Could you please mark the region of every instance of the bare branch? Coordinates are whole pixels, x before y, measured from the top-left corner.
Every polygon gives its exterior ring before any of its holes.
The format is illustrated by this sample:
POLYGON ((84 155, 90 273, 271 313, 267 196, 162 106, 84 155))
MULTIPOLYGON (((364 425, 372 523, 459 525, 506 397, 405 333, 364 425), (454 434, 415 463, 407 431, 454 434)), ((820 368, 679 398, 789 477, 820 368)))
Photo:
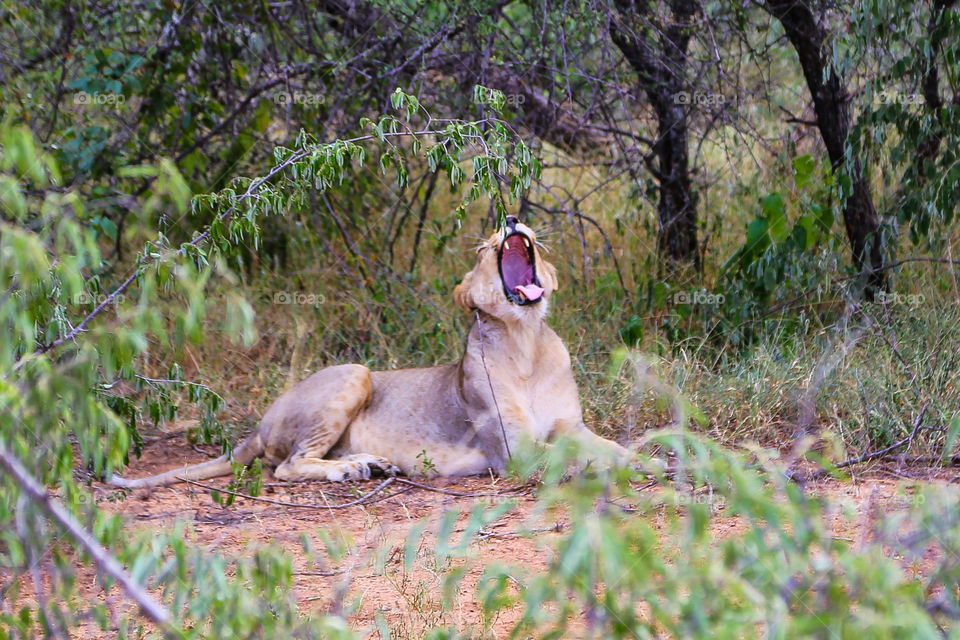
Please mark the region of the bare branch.
POLYGON ((13 479, 28 498, 47 513, 49 517, 63 528, 85 552, 89 554, 100 573, 108 576, 121 585, 129 598, 136 602, 145 616, 160 627, 167 636, 173 637, 177 635, 172 622, 173 617, 169 611, 130 576, 115 558, 61 505, 48 496, 43 486, 25 469, 17 458, 4 444, 0 441, 0 464, 13 479))
MULTIPOLYGON (((357 499, 343 504, 303 504, 261 497, 221 488, 184 478, 177 477, 177 480, 209 490, 234 496, 253 501, 262 502, 286 507, 306 509, 344 509, 368 503, 371 498, 395 482, 396 477, 389 477, 371 491, 357 499)), ((386 499, 408 491, 411 489, 404 489, 379 499, 386 499)))
POLYGON ((827 469, 821 469, 806 475, 794 474, 787 474, 794 480, 802 483, 807 481, 821 478, 832 474, 837 470, 888 456, 892 452, 904 447, 909 448, 920 428, 929 405, 925 403, 914 423, 911 435, 881 450, 867 453, 844 461, 827 469))

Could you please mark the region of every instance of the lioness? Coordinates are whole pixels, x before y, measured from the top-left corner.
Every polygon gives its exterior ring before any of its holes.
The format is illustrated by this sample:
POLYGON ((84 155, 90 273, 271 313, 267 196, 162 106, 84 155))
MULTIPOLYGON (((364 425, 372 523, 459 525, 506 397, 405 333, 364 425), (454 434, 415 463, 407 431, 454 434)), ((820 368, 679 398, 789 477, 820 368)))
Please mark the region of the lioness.
MULTIPOLYGON (((477 317, 468 335, 463 356, 458 363, 427 368, 372 372, 362 365, 334 365, 317 372, 282 395, 265 413, 256 432, 234 450, 233 461, 245 465, 262 455, 278 479, 289 481, 367 479, 374 473, 414 473, 422 462, 417 455, 425 451, 437 474, 452 476, 503 471, 510 456, 525 438, 542 443, 565 433, 601 456, 623 464, 630 455, 626 449, 591 432, 584 423, 568 352, 559 337, 545 322, 550 297, 557 289, 557 269, 540 257, 533 231, 510 216, 504 229, 492 235, 477 251, 476 265, 453 291, 454 303, 477 317)), ((231 474, 233 467, 228 456, 215 460, 141 479, 109 478, 110 485, 131 488, 152 487, 231 474)))

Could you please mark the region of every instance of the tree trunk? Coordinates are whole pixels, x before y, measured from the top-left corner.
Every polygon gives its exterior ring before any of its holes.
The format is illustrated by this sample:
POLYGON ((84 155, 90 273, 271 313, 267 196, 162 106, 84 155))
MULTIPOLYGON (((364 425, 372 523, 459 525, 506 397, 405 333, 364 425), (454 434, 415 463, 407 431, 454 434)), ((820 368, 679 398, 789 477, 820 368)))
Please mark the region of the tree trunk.
MULTIPOLYGON (((813 100, 819 130, 835 173, 839 174, 845 163, 845 147, 850 128, 849 96, 837 71, 825 56, 825 36, 808 4, 790 0, 766 0, 766 8, 781 24, 800 61, 801 67, 813 100)), ((843 206, 844 225, 851 247, 854 264, 859 271, 866 274, 865 296, 871 300, 875 293, 887 288, 880 234, 879 220, 873 204, 870 189, 863 174, 861 162, 855 158, 852 166, 847 166, 852 182, 852 192, 848 194, 843 206)))
POLYGON ((648 4, 624 0, 616 0, 619 16, 611 24, 612 39, 638 76, 641 87, 653 107, 658 125, 658 134, 652 150, 657 163, 652 172, 659 185, 658 215, 659 228, 658 247, 661 255, 673 261, 693 262, 699 268, 696 206, 689 169, 687 111, 690 107, 691 95, 685 92, 684 73, 692 19, 699 7, 692 0, 670 0, 672 19, 656 31, 638 17, 654 15, 648 4))
MULTIPOLYGON (((956 0, 933 0, 931 11, 927 26, 926 37, 933 45, 921 83, 921 87, 924 98, 925 109, 938 121, 937 115, 945 103, 940 94, 940 79, 937 58, 941 48, 939 40, 935 35, 948 11, 956 4, 956 0)), ((943 134, 938 124, 926 137, 922 138, 918 147, 915 163, 915 169, 918 182, 925 183, 927 178, 924 168, 924 161, 935 161, 938 156, 943 134)))
POLYGON ((658 137, 654 147, 659 175, 658 219, 660 224, 658 247, 661 254, 671 260, 694 262, 699 269, 699 258, 697 234, 697 217, 689 172, 687 147, 688 135, 684 105, 668 103, 663 108, 657 107, 658 127, 658 137))

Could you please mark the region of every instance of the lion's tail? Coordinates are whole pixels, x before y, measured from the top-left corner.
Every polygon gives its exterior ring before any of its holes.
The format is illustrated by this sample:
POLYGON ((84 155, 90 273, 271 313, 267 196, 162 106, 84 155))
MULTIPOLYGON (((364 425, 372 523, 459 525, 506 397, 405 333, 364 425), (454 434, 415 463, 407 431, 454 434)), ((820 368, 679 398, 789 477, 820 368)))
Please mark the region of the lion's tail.
POLYGON ((128 479, 119 476, 113 475, 106 480, 107 484, 118 487, 131 489, 148 488, 171 485, 186 480, 202 480, 227 475, 233 472, 234 462, 246 466, 264 453, 264 446, 259 433, 255 433, 234 449, 232 459, 226 454, 210 461, 144 478, 128 479))

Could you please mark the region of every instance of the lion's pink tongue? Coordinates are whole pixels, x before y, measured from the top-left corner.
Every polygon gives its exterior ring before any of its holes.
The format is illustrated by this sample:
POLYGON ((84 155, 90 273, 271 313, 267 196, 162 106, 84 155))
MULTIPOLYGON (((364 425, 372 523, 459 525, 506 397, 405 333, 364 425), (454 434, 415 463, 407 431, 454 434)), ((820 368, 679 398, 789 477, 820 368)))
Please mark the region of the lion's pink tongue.
POLYGON ((515 289, 523 293, 526 299, 531 301, 539 299, 542 296, 544 289, 534 284, 528 284, 526 285, 519 285, 515 289))

